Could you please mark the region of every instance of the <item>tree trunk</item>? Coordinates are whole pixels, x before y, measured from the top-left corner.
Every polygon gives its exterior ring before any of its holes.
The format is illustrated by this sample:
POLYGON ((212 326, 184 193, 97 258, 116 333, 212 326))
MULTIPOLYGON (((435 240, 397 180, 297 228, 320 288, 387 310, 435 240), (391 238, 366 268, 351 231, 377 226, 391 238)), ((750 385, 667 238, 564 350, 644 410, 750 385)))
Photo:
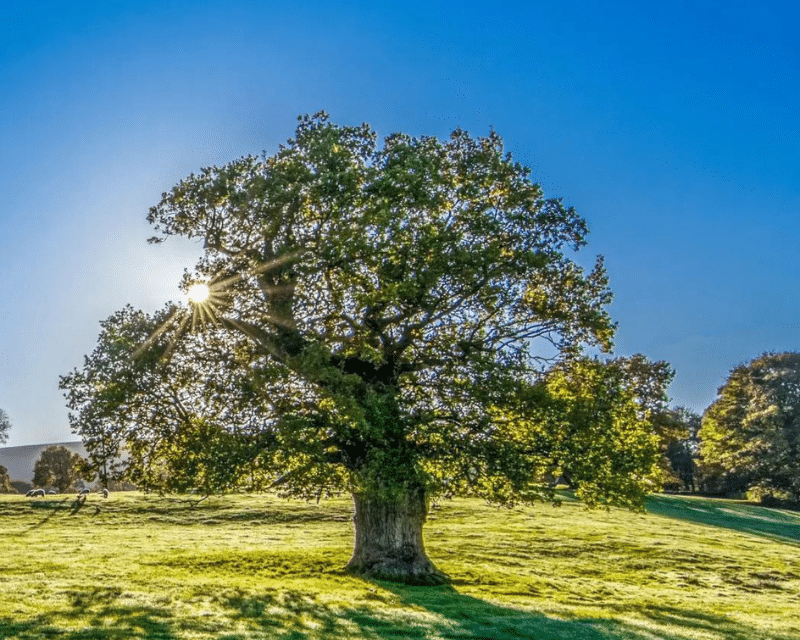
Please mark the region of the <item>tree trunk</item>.
POLYGON ((426 555, 423 542, 422 528, 427 515, 427 504, 424 490, 420 488, 394 499, 378 495, 353 494, 354 506, 355 541, 353 555, 345 569, 351 573, 369 578, 418 585, 435 585, 449 582, 450 577, 436 568, 426 555))

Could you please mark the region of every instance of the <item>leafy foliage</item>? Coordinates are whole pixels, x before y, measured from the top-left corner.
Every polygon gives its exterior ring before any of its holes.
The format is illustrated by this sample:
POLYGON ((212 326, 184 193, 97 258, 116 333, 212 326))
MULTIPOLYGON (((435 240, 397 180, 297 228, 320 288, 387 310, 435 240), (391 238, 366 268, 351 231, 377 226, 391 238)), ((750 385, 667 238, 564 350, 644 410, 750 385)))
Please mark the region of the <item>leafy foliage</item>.
POLYGON ((0 465, 0 493, 10 493, 12 494, 17 493, 17 489, 10 484, 10 478, 8 474, 8 470, 4 466, 0 465))
POLYGON ((63 492, 73 485, 81 476, 82 464, 83 460, 81 456, 62 446, 50 446, 43 451, 34 466, 34 485, 41 487, 56 487, 59 491, 63 492))
POLYGON ((766 353, 748 363, 734 367, 724 385, 718 391, 718 397, 704 414, 700 431, 702 460, 710 483, 714 482, 719 490, 740 491, 757 486, 765 494, 785 495, 794 500, 800 500, 800 352, 766 353))
POLYGON ((558 439, 553 458, 560 463, 558 471, 577 487, 577 494, 587 505, 612 504, 641 509, 646 492, 656 487, 659 438, 651 429, 650 417, 645 408, 646 398, 637 392, 629 375, 630 359, 620 358, 607 362, 585 359, 557 368, 549 374, 544 385, 549 396, 557 402, 556 411, 548 411, 541 424, 558 439), (547 424, 555 416, 556 424, 547 424))
POLYGON ((148 214, 161 242, 172 234, 203 240, 205 253, 183 284, 207 283, 210 295, 204 302, 168 306, 151 316, 127 307, 102 323, 100 341, 82 369, 62 378, 74 430, 83 436, 96 467, 112 459, 122 462, 138 485, 211 491, 270 483, 287 495, 314 497, 343 490, 401 503, 401 496, 471 494, 502 504, 553 498, 554 472, 569 473, 588 503, 641 505, 656 451, 648 420, 653 375, 661 375, 663 367, 642 358, 604 363, 580 356, 586 345, 609 351, 615 327, 605 310, 612 297, 601 259, 587 272, 569 257, 585 244, 586 222, 558 199, 545 199, 526 168, 513 161, 496 132, 477 140, 459 129, 447 141, 393 134, 380 145, 369 126, 336 126, 321 114, 301 118, 295 137, 270 158, 249 156, 181 180, 148 214), (629 382, 625 371, 638 367, 642 375, 629 382))
POLYGON ((699 431, 701 424, 701 417, 693 411, 685 407, 673 407, 666 410, 659 415, 657 421, 663 455, 664 485, 674 489, 681 488, 686 491, 694 491, 698 488, 701 477, 697 463, 699 451, 699 431))
POLYGON ((8 432, 12 425, 9 417, 7 413, 0 407, 0 444, 7 442, 8 438, 8 432))
POLYGON ((127 306, 102 322, 98 346, 86 360, 84 369, 63 377, 61 381, 69 404, 77 412, 70 415, 73 430, 82 435, 92 468, 98 472, 103 485, 107 486, 125 478, 144 488, 183 492, 195 488, 209 494, 229 491, 243 485, 256 489, 257 458, 269 429, 263 424, 269 406, 256 397, 255 382, 250 376, 247 343, 233 344, 210 330, 200 334, 189 333, 183 336, 181 349, 176 351, 163 327, 179 310, 173 305, 168 305, 152 316, 127 306))

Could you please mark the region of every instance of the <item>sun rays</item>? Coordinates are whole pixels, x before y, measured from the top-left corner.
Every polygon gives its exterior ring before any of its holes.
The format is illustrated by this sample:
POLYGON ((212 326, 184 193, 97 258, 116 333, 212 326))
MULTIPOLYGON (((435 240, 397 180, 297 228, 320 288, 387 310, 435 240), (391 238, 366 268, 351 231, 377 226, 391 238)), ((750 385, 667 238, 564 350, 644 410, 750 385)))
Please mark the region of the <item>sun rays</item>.
MULTIPOLYGON (((209 326, 220 326, 226 323, 233 326, 238 326, 237 318, 223 318, 222 313, 229 307, 233 292, 233 285, 249 279, 257 279, 260 274, 279 269, 298 258, 297 252, 291 252, 272 260, 241 269, 236 274, 221 278, 222 269, 206 281, 196 280, 189 282, 184 281, 186 303, 175 305, 167 317, 134 352, 133 357, 138 358, 166 334, 170 337, 162 358, 169 359, 175 348, 178 341, 188 330, 194 333, 209 326)), ((261 280, 254 288, 260 290, 264 296, 278 295, 290 289, 293 285, 267 285, 261 280)), ((273 324, 283 324, 280 319, 267 316, 273 324)))
POLYGON ((229 297, 229 293, 223 290, 219 284, 197 282, 190 286, 187 293, 191 315, 191 321, 192 331, 196 331, 200 324, 204 327, 208 324, 215 325, 219 324, 220 309, 229 297))

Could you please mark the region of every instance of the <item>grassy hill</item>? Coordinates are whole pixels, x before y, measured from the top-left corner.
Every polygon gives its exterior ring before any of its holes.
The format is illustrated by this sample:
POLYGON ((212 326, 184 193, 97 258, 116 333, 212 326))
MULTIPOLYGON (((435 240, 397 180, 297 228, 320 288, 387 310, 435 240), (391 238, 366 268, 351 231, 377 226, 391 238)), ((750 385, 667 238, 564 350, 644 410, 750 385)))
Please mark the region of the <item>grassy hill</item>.
POLYGON ((354 579, 340 572, 352 546, 349 500, 311 504, 290 502, 267 496, 234 496, 212 499, 192 509, 187 503, 138 494, 113 494, 107 501, 94 494, 77 510, 70 495, 34 500, 18 496, 0 496, 0 638, 127 639, 215 638, 221 640, 355 638, 449 638, 619 640, 675 639, 800 640, 800 514, 757 508, 733 501, 658 496, 651 499, 648 513, 588 511, 575 501, 558 508, 542 505, 515 510, 499 510, 471 500, 444 501, 425 527, 428 554, 455 579, 452 587, 406 587, 354 579))

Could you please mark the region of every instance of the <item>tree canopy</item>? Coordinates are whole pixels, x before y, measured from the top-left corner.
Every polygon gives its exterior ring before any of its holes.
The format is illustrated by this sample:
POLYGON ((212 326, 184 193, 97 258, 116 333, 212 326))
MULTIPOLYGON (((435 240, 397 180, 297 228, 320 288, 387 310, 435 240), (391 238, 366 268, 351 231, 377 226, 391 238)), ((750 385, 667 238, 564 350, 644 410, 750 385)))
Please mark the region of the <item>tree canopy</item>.
POLYGON ((756 487, 763 493, 800 501, 800 352, 766 353, 748 363, 735 367, 719 390, 717 397, 704 414, 700 431, 701 455, 706 476, 716 476, 716 488, 729 491, 740 491, 756 487))
POLYGON ((153 243, 175 234, 202 240, 205 251, 194 271, 185 273, 182 287, 206 283, 209 298, 168 306, 151 316, 127 307, 104 322, 98 346, 82 368, 62 378, 74 430, 82 435, 95 462, 119 458, 138 481, 176 489, 195 483, 211 491, 241 485, 274 487, 288 495, 314 498, 331 492, 350 491, 355 501, 356 545, 349 569, 360 574, 414 582, 436 582, 444 578, 425 556, 421 532, 431 495, 472 494, 502 504, 554 498, 553 479, 568 472, 588 503, 640 505, 658 450, 635 389, 625 382, 622 364, 582 357, 585 346, 610 350, 615 326, 605 309, 612 298, 601 258, 586 272, 572 257, 585 243, 587 225, 575 210, 543 195, 526 168, 513 161, 496 132, 477 139, 457 129, 448 140, 392 134, 380 146, 370 126, 339 126, 321 114, 301 118, 294 138, 272 156, 249 156, 184 178, 151 209, 148 218, 158 233, 153 243))

